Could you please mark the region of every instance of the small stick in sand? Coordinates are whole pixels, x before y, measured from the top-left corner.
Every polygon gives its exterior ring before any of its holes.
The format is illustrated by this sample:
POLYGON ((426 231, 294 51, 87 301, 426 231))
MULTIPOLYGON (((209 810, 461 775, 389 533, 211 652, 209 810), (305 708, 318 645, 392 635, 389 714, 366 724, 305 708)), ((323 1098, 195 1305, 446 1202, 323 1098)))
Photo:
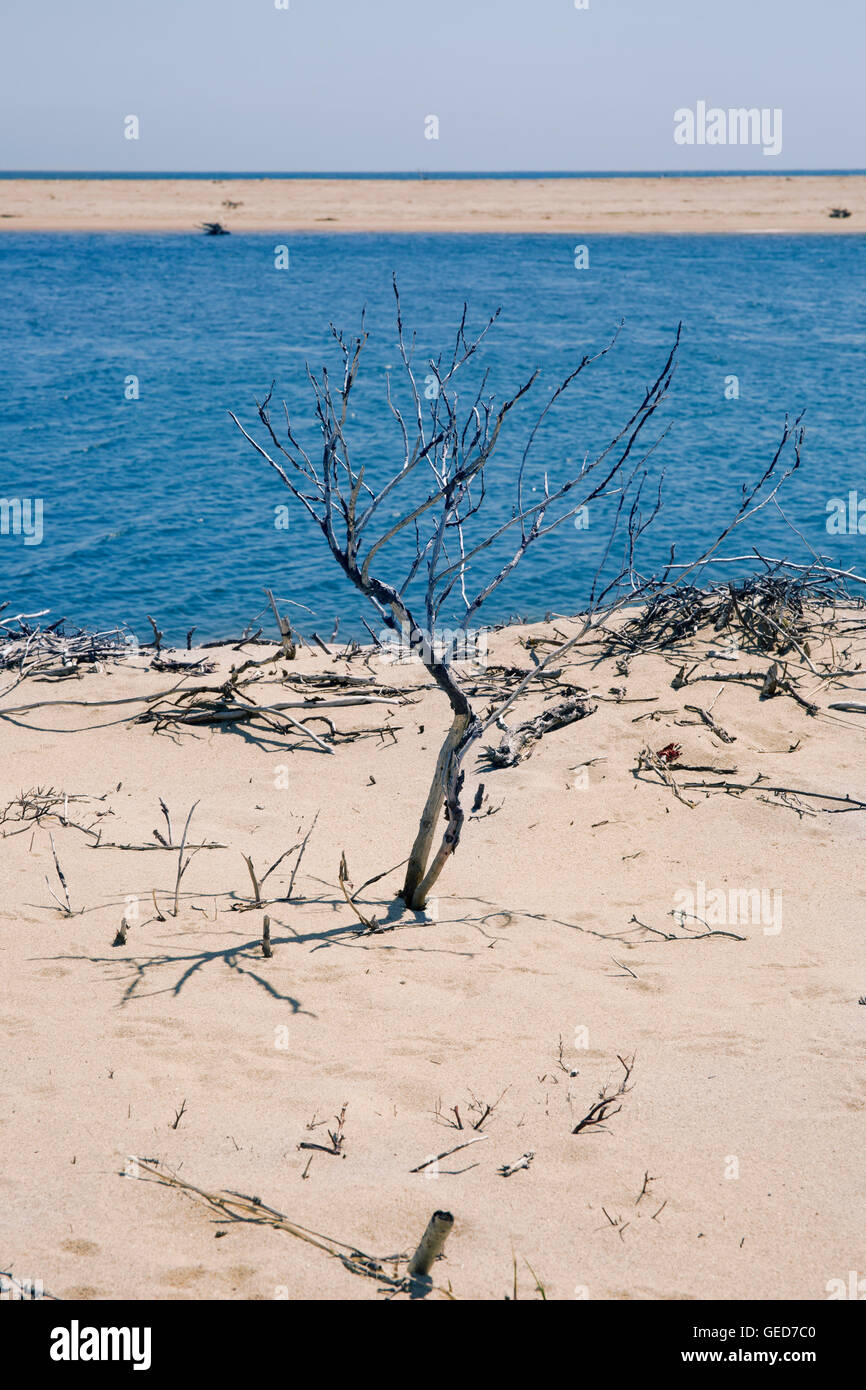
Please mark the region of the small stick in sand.
POLYGON ((500 1167, 498 1171, 500 1175, 506 1177, 510 1176, 519 1171, 528 1169, 534 1157, 534 1151, 527 1151, 522 1157, 512 1164, 506 1164, 500 1167))
POLYGON ((125 945, 127 941, 129 926, 124 915, 111 946, 115 947, 125 945))
POLYGON ((705 781, 684 783, 682 785, 689 789, 695 788, 705 790, 722 790, 729 793, 736 793, 752 791, 769 792, 829 801, 840 804, 840 810, 828 809, 827 814, 839 814, 848 811, 859 811, 866 810, 866 801, 859 800, 848 795, 843 796, 798 788, 769 784, 762 780, 764 774, 759 774, 753 782, 749 783, 726 781, 709 782, 705 781))
POLYGON ((250 855, 242 854, 247 866, 254 890, 255 906, 262 906, 260 887, 250 855))
POLYGON ((435 1261, 441 1253, 447 1238, 453 1228, 454 1218, 450 1212, 442 1211, 435 1211, 430 1219, 421 1240, 407 1268, 407 1273, 410 1278, 424 1278, 428 1276, 435 1261))
POLYGON ((482 1133, 446 1151, 429 1157, 422 1163, 409 1171, 412 1173, 417 1173, 422 1171, 427 1167, 473 1144, 487 1139, 489 1136, 482 1133))
POLYGON ((479 1117, 472 1125, 473 1130, 480 1131, 484 1123, 500 1103, 509 1088, 507 1086, 498 1098, 492 1105, 488 1103, 479 1101, 470 1090, 472 1102, 469 1108, 479 1114, 479 1117))
POLYGON ((269 916, 265 915, 263 920, 262 937, 262 953, 265 958, 271 958, 273 954, 270 937, 270 921, 269 916))
POLYGON ((49 832, 50 841, 57 874, 64 894, 65 905, 60 901, 54 893, 46 876, 46 882, 49 888, 49 891, 60 909, 66 916, 73 916, 66 880, 59 862, 53 837, 49 832))
POLYGON ((242 853, 253 885, 254 896, 251 902, 244 901, 233 904, 232 910, 244 911, 256 908, 263 908, 271 903, 290 901, 293 884, 303 855, 318 818, 318 811, 303 841, 295 844, 281 854, 260 877, 256 872, 251 856, 242 853), (281 898, 263 899, 262 890, 268 878, 288 856, 298 851, 285 897, 281 898))
POLYGON ((647 746, 639 754, 637 764, 637 772, 649 768, 657 774, 661 781, 669 787, 680 802, 693 810, 697 804, 683 796, 668 767, 666 761, 647 746))
MULTIPOLYGON (((338 1156, 345 1156, 344 1152, 345 1138, 344 1129, 346 1113, 348 1106, 348 1102, 343 1104, 340 1114, 336 1118, 336 1127, 334 1131, 328 1130, 328 1136, 331 1142, 329 1146, 322 1145, 309 1141, 303 1141, 298 1144, 298 1149, 308 1149, 317 1150, 338 1156)), ((307 1128, 313 1128, 312 1124, 307 1128)))
POLYGON ((354 896, 347 891, 347 884, 350 889, 352 887, 348 874, 345 852, 341 852, 341 859, 338 873, 339 885, 348 904, 363 926, 369 932, 377 932, 383 930, 375 917, 371 918, 366 918, 354 901, 354 896))
POLYGON ((297 859, 292 871, 285 899, 286 902, 290 901, 296 876, 306 849, 308 843, 318 819, 319 811, 317 810, 312 823, 300 847, 297 859))
POLYGON ((197 800, 191 807, 187 817, 178 852, 178 864, 174 895, 173 916, 177 918, 179 907, 179 893, 181 880, 193 857, 197 850, 193 847, 184 862, 184 850, 185 852, 188 831, 193 814, 198 804, 197 800))
POLYGON ((637 1206, 644 1196, 648 1195, 652 1195, 650 1184, 657 1179, 649 1175, 648 1170, 645 1170, 645 1174, 643 1184, 640 1192, 635 1202, 637 1206))
POLYGON ((611 1082, 599 1092, 599 1098, 573 1129, 571 1134, 577 1134, 588 1128, 595 1127, 603 1128, 603 1122, 620 1112, 622 1108, 621 1103, 612 1109, 616 1101, 627 1094, 632 1088, 629 1083, 634 1064, 634 1055, 627 1060, 618 1055, 618 1060, 624 1070, 624 1075, 615 1091, 611 1089, 611 1082))
POLYGON ((571 1078, 576 1078, 579 1074, 579 1070, 567 1067, 563 1059, 564 1046, 562 1037, 560 1034, 559 1039, 558 1067, 571 1078))
POLYGON ((724 742, 729 744, 736 741, 736 736, 732 735, 720 726, 715 720, 710 712, 697 705, 686 704, 685 709, 690 712, 697 714, 702 722, 711 729, 716 736, 724 742))

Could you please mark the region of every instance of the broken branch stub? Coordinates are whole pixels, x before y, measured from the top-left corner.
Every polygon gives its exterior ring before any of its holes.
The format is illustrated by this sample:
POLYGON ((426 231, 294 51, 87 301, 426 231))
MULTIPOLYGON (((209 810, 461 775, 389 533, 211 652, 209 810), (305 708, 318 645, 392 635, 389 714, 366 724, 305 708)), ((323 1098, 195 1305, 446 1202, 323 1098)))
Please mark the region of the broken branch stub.
POLYGON ((407 1273, 410 1278, 424 1278, 428 1276, 435 1261, 441 1253, 447 1238, 453 1228, 454 1218, 450 1212, 437 1210, 432 1215, 419 1244, 407 1268, 407 1273))

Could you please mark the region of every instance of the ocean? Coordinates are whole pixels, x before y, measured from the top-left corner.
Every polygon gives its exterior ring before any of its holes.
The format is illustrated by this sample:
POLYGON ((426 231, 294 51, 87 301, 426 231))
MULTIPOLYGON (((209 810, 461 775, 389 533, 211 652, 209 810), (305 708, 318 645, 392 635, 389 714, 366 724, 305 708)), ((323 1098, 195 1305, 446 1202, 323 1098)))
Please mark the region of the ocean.
MULTIPOLYGON (((197 641, 235 635, 258 617, 272 631, 263 589, 272 588, 302 631, 358 633, 361 617, 381 625, 330 559, 323 538, 293 503, 286 530, 276 524, 289 494, 228 419, 232 409, 254 433, 255 403, 275 381, 274 400, 286 399, 312 457, 320 449, 305 370, 334 360, 328 322, 354 332, 364 306, 369 337, 349 424, 355 464, 363 459, 372 480, 399 466, 402 443, 385 396, 386 367, 398 368, 391 274, 398 274, 406 326, 417 331, 420 378, 428 358, 450 348, 465 299, 475 328, 502 307, 477 361, 499 403, 538 366, 534 394, 510 415, 489 471, 485 512, 495 524, 508 519, 522 447, 554 384, 625 321, 614 349, 547 418, 530 455, 531 488, 602 450, 662 366, 680 319, 684 325, 679 367, 657 424, 671 427, 648 465, 664 475, 664 505, 639 561, 644 572, 666 560, 672 543, 684 561, 714 532, 774 452, 784 417, 806 411, 804 462, 779 499, 800 539, 771 507, 728 542, 723 554, 763 553, 808 562, 808 546, 864 573, 866 536, 856 532, 858 498, 866 517, 866 236, 595 236, 587 239, 588 267, 576 268, 578 237, 525 235, 233 234, 4 234, 0 239, 0 499, 42 501, 42 539, 24 535, 8 506, 0 519, 0 596, 14 613, 41 610, 84 626, 124 625, 148 638, 150 613, 172 643, 195 627, 197 641), (844 500, 853 534, 827 531, 833 501, 844 500)), ((534 547, 482 612, 485 622, 579 610, 599 566, 615 501, 594 504, 582 530, 569 522, 534 547)), ((482 582, 508 553, 500 547, 478 557, 482 582)), ((399 574, 407 553, 398 545, 386 577, 399 574)), ((466 371, 465 401, 478 376, 466 371)))

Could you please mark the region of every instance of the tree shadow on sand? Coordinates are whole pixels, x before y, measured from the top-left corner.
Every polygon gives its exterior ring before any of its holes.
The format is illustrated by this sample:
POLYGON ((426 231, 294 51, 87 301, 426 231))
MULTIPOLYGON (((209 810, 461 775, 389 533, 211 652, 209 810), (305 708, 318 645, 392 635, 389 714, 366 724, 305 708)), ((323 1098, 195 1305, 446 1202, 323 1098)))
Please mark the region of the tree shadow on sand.
MULTIPOLYGON (((226 948, 176 954, 169 952, 158 953, 150 956, 124 956, 60 955, 48 958, 55 961, 88 961, 95 965, 123 966, 132 971, 132 976, 123 993, 120 1003, 121 1008, 134 999, 168 993, 178 998, 188 982, 200 971, 214 962, 221 961, 237 975, 249 978, 275 1000, 290 1006, 293 1014, 305 1014, 310 1017, 317 1017, 303 1008, 297 999, 280 991, 273 983, 250 967, 257 959, 262 960, 260 938, 226 948), (174 983, 160 988, 143 988, 151 981, 151 973, 172 966, 184 966, 174 983)), ((273 938, 273 945, 292 940, 288 938, 273 938)))
MULTIPOLYGON (((255 966, 264 965, 261 936, 257 936, 224 948, 203 949, 186 952, 161 951, 148 955, 57 955, 39 958, 55 962, 86 961, 97 966, 113 966, 131 974, 118 1006, 122 1008, 135 999, 166 994, 178 997, 190 981, 208 966, 221 962, 237 975, 248 978, 273 999, 290 1007, 293 1013, 315 1018, 316 1014, 303 1008, 299 1000, 283 992, 255 966), (179 966, 181 971, 169 985, 151 987, 156 972, 179 966)), ((301 932, 286 924, 272 922, 271 947, 311 945, 316 950, 335 945, 362 950, 379 949, 474 957, 475 950, 427 943, 409 944, 394 941, 390 934, 396 930, 435 932, 436 925, 447 925, 447 920, 433 921, 422 912, 406 908, 401 898, 387 903, 363 903, 368 908, 383 908, 378 931, 366 930, 355 920, 301 932), (281 935, 273 935, 273 924, 280 930, 281 935)), ((460 912, 451 921, 474 927, 486 939, 488 949, 504 938, 484 930, 497 918, 509 925, 515 915, 499 908, 493 912, 470 916, 460 912)), ((346 912, 345 900, 322 895, 292 902, 292 909, 305 906, 346 912)), ((158 920, 150 917, 138 930, 158 920)), ((212 929, 217 924, 207 919, 212 929)))

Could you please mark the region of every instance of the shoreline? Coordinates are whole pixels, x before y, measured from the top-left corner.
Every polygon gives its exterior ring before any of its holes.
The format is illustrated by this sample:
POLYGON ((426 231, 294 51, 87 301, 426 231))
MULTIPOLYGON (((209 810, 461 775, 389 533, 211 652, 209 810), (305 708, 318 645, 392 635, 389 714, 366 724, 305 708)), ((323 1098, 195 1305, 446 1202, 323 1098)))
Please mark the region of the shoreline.
POLYGON ((862 234, 866 228, 866 175, 786 174, 592 177, 434 178, 417 180, 377 178, 96 178, 13 178, 0 180, 0 230, 21 231, 192 232, 204 221, 220 220, 231 232, 505 233, 612 234, 862 234), (832 208, 847 209, 848 217, 831 217, 832 208))

